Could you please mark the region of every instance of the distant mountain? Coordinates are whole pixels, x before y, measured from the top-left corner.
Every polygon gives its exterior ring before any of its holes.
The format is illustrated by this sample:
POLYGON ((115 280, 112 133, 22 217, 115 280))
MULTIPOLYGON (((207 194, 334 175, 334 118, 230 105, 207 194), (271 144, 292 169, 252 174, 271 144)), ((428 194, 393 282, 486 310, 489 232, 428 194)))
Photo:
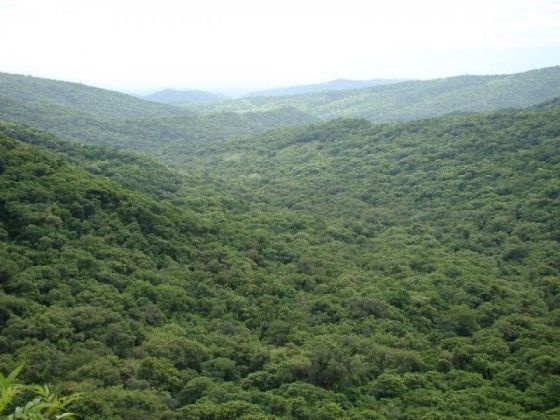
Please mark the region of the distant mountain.
POLYGON ((185 90, 165 89, 145 96, 142 98, 151 101, 169 104, 172 103, 179 102, 196 103, 213 101, 217 100, 226 99, 226 95, 197 90, 185 90))
POLYGON ((451 113, 467 113, 498 110, 504 108, 520 108, 537 104, 560 96, 560 66, 507 75, 473 76, 469 75, 421 81, 410 81, 358 89, 320 92, 285 96, 249 97, 191 106, 190 110, 211 112, 220 111, 251 112, 276 109, 280 107, 291 106, 316 117, 324 119, 341 118, 363 118, 379 122, 391 122, 435 117, 451 113))
POLYGON ((289 87, 258 91, 250 93, 244 96, 250 97, 257 96, 272 96, 295 95, 315 92, 344 90, 355 89, 392 84, 401 81, 396 79, 384 79, 362 80, 356 80, 339 79, 328 82, 315 84, 293 86, 289 87))

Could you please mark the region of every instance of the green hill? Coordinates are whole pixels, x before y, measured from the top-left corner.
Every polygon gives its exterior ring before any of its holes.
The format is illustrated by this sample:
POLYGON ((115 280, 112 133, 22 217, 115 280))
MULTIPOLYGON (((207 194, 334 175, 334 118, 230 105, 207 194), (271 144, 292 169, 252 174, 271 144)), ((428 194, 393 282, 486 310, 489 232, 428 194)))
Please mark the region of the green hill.
POLYGON ((554 101, 529 109, 378 125, 362 120, 338 120, 206 144, 194 143, 182 155, 165 157, 183 164, 183 174, 173 177, 174 186, 162 195, 156 192, 168 169, 127 152, 65 143, 39 131, 7 122, 0 124, 0 369, 8 372, 23 361, 22 380, 53 385, 60 394, 79 391, 86 396, 71 409, 87 418, 166 418, 221 419, 244 418, 554 418, 559 416, 560 330, 560 224, 560 110, 554 101))
POLYGON ((75 142, 62 141, 51 134, 8 121, 0 121, 0 134, 62 154, 70 162, 91 174, 115 181, 126 187, 155 195, 161 198, 169 198, 178 190, 181 183, 180 177, 165 166, 146 157, 126 150, 86 145, 75 142))
MULTIPOLYGON (((228 246, 217 242, 212 221, 186 208, 182 209, 98 176, 91 175, 69 163, 60 152, 50 153, 37 146, 26 145, 5 134, 0 134, 0 261, 1 305, 0 368, 24 361, 23 377, 30 381, 49 382, 59 388, 85 391, 88 397, 80 402, 79 412, 87 418, 107 418, 119 414, 129 418, 169 418, 171 406, 168 391, 146 389, 140 376, 131 377, 123 390, 120 378, 117 382, 104 375, 114 368, 113 376, 132 361, 139 370, 141 360, 156 369, 171 368, 178 376, 171 381, 188 381, 201 363, 211 356, 210 350, 187 335, 201 333, 199 318, 187 305, 201 305, 202 313, 211 308, 212 303, 199 301, 192 293, 206 295, 203 289, 212 283, 205 278, 215 275, 206 265, 231 252, 228 246), (170 339, 167 333, 177 334, 166 351, 157 341, 170 339), (149 288, 157 294, 150 297, 146 293, 149 288), (187 334, 187 324, 196 328, 187 334)), ((11 124, 10 134, 37 143, 33 136, 11 124)), ((228 304, 227 292, 214 288, 216 303, 228 304)), ((247 265, 249 260, 241 256, 235 258, 236 264, 247 265)), ((228 277, 235 280, 241 273, 232 273, 228 277)))
POLYGON ((152 117, 156 115, 163 116, 171 116, 184 115, 186 114, 172 107, 147 101, 121 93, 93 87, 87 85, 14 74, 0 73, 0 97, 2 102, 10 100, 18 104, 27 105, 34 108, 42 108, 53 111, 58 110, 69 110, 97 117, 114 118, 139 118, 152 117))
POLYGON ((269 110, 285 106, 292 106, 304 112, 319 118, 328 119, 343 117, 362 118, 380 122, 400 121, 434 117, 454 112, 473 112, 490 111, 505 108, 520 108, 536 104, 560 96, 560 66, 509 75, 477 76, 462 76, 422 81, 411 81, 362 89, 341 91, 312 93, 300 95, 275 97, 251 97, 190 106, 189 109, 200 111, 226 111, 241 112, 269 110))
POLYGON ((242 115, 231 113, 218 113, 201 115, 175 107, 143 100, 128 95, 78 84, 31 77, 0 73, 0 119, 10 120, 29 125, 51 132, 66 140, 78 140, 83 143, 131 148, 157 155, 163 153, 174 154, 177 147, 183 149, 191 143, 216 141, 235 136, 258 133, 281 126, 307 123, 316 119, 294 108, 284 107, 270 111, 249 113, 242 115))

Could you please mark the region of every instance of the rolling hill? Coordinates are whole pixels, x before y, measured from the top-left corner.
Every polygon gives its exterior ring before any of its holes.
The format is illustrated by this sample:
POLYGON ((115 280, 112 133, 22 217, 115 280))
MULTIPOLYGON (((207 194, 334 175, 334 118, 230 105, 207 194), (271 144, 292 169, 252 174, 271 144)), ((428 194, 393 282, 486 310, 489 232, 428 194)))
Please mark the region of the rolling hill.
POLYGON ((48 131, 66 140, 77 140, 84 143, 140 150, 153 155, 173 155, 175 149, 187 150, 190 143, 221 141, 230 137, 257 133, 281 126, 307 123, 317 119, 291 107, 285 107, 263 112, 251 112, 243 115, 221 112, 202 115, 172 106, 148 101, 120 93, 73 83, 0 73, 0 119, 15 121, 48 131))
POLYGON ((171 197, 179 188, 181 181, 179 176, 164 165, 146 157, 127 150, 98 146, 86 145, 76 142, 63 141, 48 133, 13 122, 0 120, 0 134, 33 145, 39 146, 44 149, 61 154, 72 164, 93 175, 114 181, 126 187, 145 193, 149 193, 161 199, 171 197))
POLYGON ((460 112, 467 113, 496 110, 504 108, 521 108, 549 100, 560 96, 560 66, 509 75, 477 76, 462 76, 422 81, 407 81, 394 84, 351 90, 312 93, 292 96, 252 97, 229 100, 187 107, 202 112, 215 111, 250 112, 274 109, 278 107, 291 106, 320 119, 345 118, 364 118, 378 122, 401 121, 435 117, 447 114, 460 112))
POLYGON ((173 107, 145 101, 136 97, 113 91, 97 88, 82 84, 7 73, 0 73, 0 103, 5 110, 12 106, 24 107, 21 112, 28 113, 36 109, 42 109, 54 113, 75 113, 79 116, 99 117, 112 119, 143 118, 158 116, 177 116, 187 114, 173 107))

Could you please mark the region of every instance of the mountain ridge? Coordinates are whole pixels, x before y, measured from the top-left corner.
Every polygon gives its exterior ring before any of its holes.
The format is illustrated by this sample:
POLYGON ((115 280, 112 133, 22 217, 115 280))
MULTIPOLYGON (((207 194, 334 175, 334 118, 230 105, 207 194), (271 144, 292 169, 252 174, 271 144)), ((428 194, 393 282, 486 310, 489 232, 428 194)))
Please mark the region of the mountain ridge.
POLYGON ((243 95, 244 97, 265 96, 280 96, 300 94, 315 92, 325 91, 348 90, 397 83, 403 80, 398 79, 380 79, 362 80, 340 79, 337 79, 326 82, 303 85, 288 86, 283 88, 278 88, 256 91, 243 95))
POLYGON ((157 154, 165 147, 187 147, 190 142, 216 141, 227 137, 265 131, 270 128, 291 124, 302 124, 316 119, 292 107, 287 106, 268 111, 248 113, 244 116, 226 112, 202 114, 174 106, 149 101, 121 93, 74 83, 25 76, 0 74, 0 119, 12 120, 51 132, 66 140, 78 140, 91 144, 119 147, 136 147, 157 154))
POLYGON ((199 90, 181 90, 168 88, 143 96, 143 99, 161 103, 171 104, 173 103, 180 102, 195 103, 216 101, 227 98, 227 95, 199 90))
POLYGON ((364 118, 379 122, 400 121, 434 117, 453 112, 474 112, 489 111, 505 108, 521 108, 539 103, 560 96, 560 66, 556 66, 507 75, 475 76, 471 75, 418 81, 405 81, 393 84, 360 89, 313 93, 290 96, 266 97, 250 97, 228 100, 186 108, 200 112, 221 111, 245 112, 250 111, 269 110, 281 106, 292 106, 318 118, 327 119, 342 117, 353 118, 364 118))

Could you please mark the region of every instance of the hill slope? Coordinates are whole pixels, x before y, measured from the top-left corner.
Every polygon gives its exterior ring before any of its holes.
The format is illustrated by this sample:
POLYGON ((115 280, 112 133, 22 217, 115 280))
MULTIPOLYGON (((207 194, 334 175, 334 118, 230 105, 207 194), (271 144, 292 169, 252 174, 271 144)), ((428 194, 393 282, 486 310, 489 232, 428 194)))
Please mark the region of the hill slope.
POLYGON ((150 102, 118 92, 97 88, 82 84, 13 74, 0 73, 0 102, 4 106, 14 104, 25 105, 33 109, 41 108, 55 112, 56 110, 74 112, 92 117, 115 118, 143 118, 157 116, 165 116, 186 115, 173 107, 150 102), (4 103, 9 100, 9 104, 4 103))
POLYGON ((175 173, 162 164, 145 157, 126 150, 95 146, 88 146, 75 142, 62 141, 51 134, 12 122, 0 120, 0 133, 25 143, 36 145, 48 150, 61 154, 70 162, 91 174, 115 181, 123 186, 139 191, 152 194, 160 198, 169 198, 177 191, 181 183, 180 177, 175 173))
MULTIPOLYGON (((0 369, 12 368, 15 363, 26 363, 22 377, 29 381, 48 382, 59 388, 85 391, 87 396, 78 403, 77 411, 86 418, 170 418, 174 407, 165 388, 147 390, 141 363, 157 368, 162 363, 178 375, 174 379, 166 372, 164 381, 189 381, 202 362, 212 359, 208 348, 187 337, 187 325, 199 330, 210 318, 200 323, 193 307, 199 293, 202 313, 216 304, 228 304, 230 291, 213 289, 214 303, 203 289, 210 286, 216 271, 206 266, 227 254, 227 261, 236 254, 235 249, 217 240, 217 232, 209 213, 204 217, 188 209, 179 207, 83 171, 71 164, 59 153, 50 153, 35 145, 27 145, 5 134, 9 130, 5 127, 0 137, 0 329, 0 369), (127 385, 122 387, 119 370, 131 368, 137 372, 126 379, 127 385), (159 340, 176 342, 169 347, 160 345, 159 340)), ((39 144, 39 133, 10 124, 10 134, 39 144)), ((250 266, 248 257, 234 257, 235 265, 250 266)), ((226 275, 232 281, 240 281, 238 272, 226 275)), ((214 204, 213 214, 218 215, 218 206, 214 204)), ((175 398, 180 389, 173 385, 175 398)))
POLYGON ((8 370, 25 361, 24 380, 51 383, 61 391, 84 391, 87 397, 73 409, 88 418, 346 418, 405 418, 464 417, 551 418, 558 417, 560 349, 560 230, 558 212, 560 205, 560 110, 552 102, 540 108, 377 126, 362 120, 339 120, 301 128, 279 129, 264 135, 194 147, 182 157, 193 175, 165 200, 76 167, 72 162, 86 161, 77 148, 51 147, 15 124, 0 130, 0 369, 8 370))
POLYGON ((173 155, 175 148, 188 148, 189 143, 218 141, 229 137, 256 133, 280 126, 306 123, 316 119, 294 108, 284 107, 270 111, 250 113, 241 116, 233 113, 220 113, 201 115, 172 106, 147 101, 123 94, 78 84, 17 75, 0 74, 0 119, 16 121, 49 131, 63 139, 80 141, 84 143, 117 147, 127 147, 157 155, 167 150, 169 155, 173 155))
POLYGON ((170 104, 171 103, 177 102, 196 103, 213 101, 225 99, 226 95, 219 94, 198 90, 184 90, 166 89, 144 96, 143 98, 151 101, 170 104))
POLYGON ((463 76, 423 81, 411 81, 362 89, 333 92, 323 92, 292 96, 243 98, 190 107, 199 111, 229 111, 240 112, 268 110, 283 106, 292 106, 311 115, 324 119, 343 117, 358 117, 380 122, 409 120, 439 116, 454 112, 475 112, 488 111, 506 108, 519 108, 536 104, 560 96, 560 67, 553 67, 510 75, 480 76, 463 76))

